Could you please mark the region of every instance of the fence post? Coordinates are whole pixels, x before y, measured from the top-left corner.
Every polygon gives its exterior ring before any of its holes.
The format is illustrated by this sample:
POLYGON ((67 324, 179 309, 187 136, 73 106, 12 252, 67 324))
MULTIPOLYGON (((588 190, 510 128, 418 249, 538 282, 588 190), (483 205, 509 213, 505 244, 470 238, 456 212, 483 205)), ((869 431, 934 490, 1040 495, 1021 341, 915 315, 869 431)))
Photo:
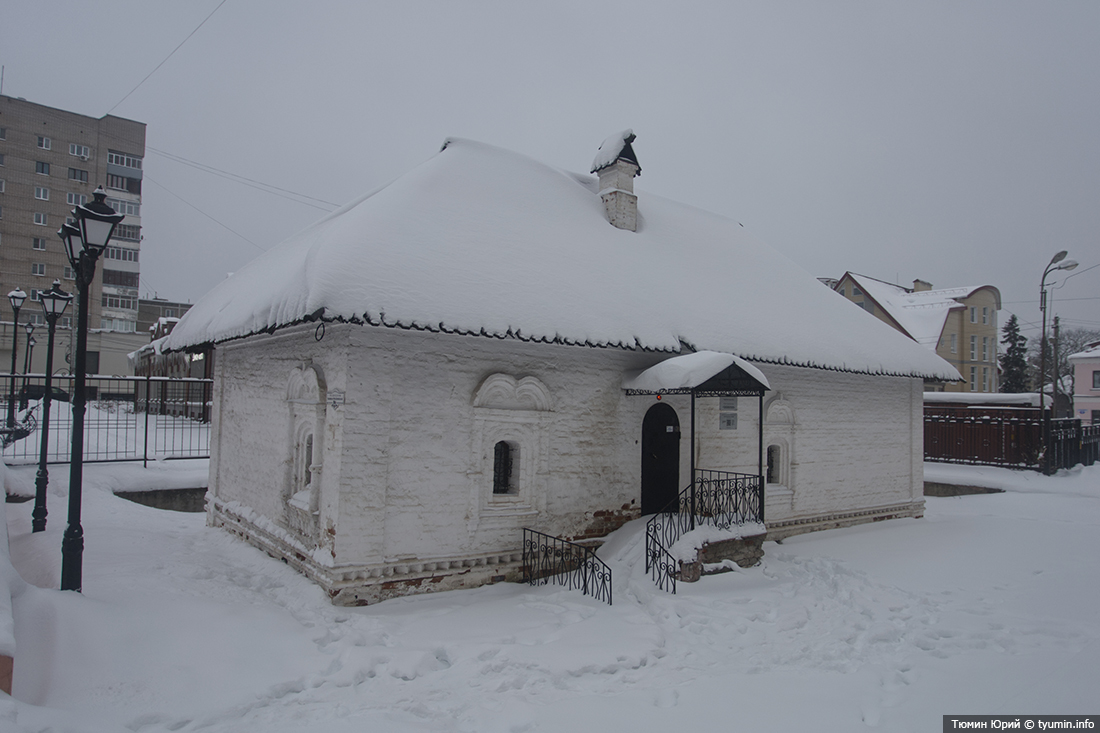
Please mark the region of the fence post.
POLYGON ((149 403, 151 383, 151 373, 146 375, 145 411, 144 436, 143 463, 143 467, 147 468, 148 458, 149 424, 149 403))

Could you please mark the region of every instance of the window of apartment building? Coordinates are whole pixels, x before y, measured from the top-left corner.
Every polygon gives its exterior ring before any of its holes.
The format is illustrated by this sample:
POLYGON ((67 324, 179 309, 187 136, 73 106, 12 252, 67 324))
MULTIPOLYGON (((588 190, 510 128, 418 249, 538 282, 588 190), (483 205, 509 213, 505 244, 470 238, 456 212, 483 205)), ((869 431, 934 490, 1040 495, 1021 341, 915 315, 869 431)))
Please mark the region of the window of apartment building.
POLYGON ((35 194, 34 192, 35 199, 41 200, 48 201, 50 193, 48 188, 44 187, 35 187, 35 194))
POLYGON ((989 367, 982 367, 982 392, 989 392, 989 367))
POLYGON ((953 355, 958 352, 958 348, 957 344, 958 340, 958 334, 952 333, 950 336, 950 351, 953 355))
MULTIPOLYGON (((25 317, 26 321, 32 323, 36 326, 47 325, 43 314, 36 311, 29 311, 25 317)), ((41 300, 41 291, 39 291, 40 295, 39 300, 41 300)))
POLYGON ((106 187, 110 189, 124 190, 131 193, 140 195, 141 191, 141 179, 127 177, 111 174, 107 174, 106 179, 106 187))
POLYGON ((113 286, 122 287, 139 288, 139 275, 135 272, 127 272, 104 269, 103 274, 103 284, 113 286))
POLYGON ((36 174, 49 175, 50 173, 50 163, 41 161, 36 161, 36 174))
POLYGON ((34 224, 44 226, 48 226, 48 219, 46 214, 42 213, 36 212, 33 217, 34 224))
POLYGON ((32 263, 32 275, 39 276, 45 276, 46 272, 46 267, 45 263, 32 263))
POLYGON ((970 323, 977 323, 977 310, 976 306, 970 306, 969 311, 970 323))
POLYGON ((973 335, 970 338, 970 360, 972 361, 976 360, 977 340, 977 336, 973 335))
POLYGON ((2 212, 3 210, 1 205, 0 207, 0 219, 4 218, 3 217, 3 213, 2 212))
POLYGON ((32 301, 36 301, 41 302, 44 291, 43 289, 32 288, 29 292, 29 299, 32 301))
POLYGON ((88 171, 74 168, 68 168, 68 179, 76 181, 86 183, 88 182, 88 171))
POLYGON ((118 213, 130 216, 140 216, 140 204, 135 202, 119 200, 120 199, 107 198, 106 203, 114 209, 118 213))
POLYGON ((2 127, 0 127, 0 140, 6 140, 6 128, 2 127))
POLYGON ((137 157, 114 151, 109 151, 108 156, 108 163, 140 170, 142 167, 142 159, 137 157))
POLYGON ((976 380, 977 368, 971 365, 970 370, 970 378, 969 383, 971 392, 977 391, 977 382, 976 380))
POLYGON ((839 289, 839 292, 841 295, 846 297, 846 288, 843 287, 839 289))
POLYGON ((0 179, 0 193, 4 193, 5 189, 5 181, 2 179, 0 179))
POLYGON ((43 238, 36 237, 32 239, 32 249, 37 250, 46 250, 46 240, 47 239, 43 238))
POLYGON ((1093 389, 1100 389, 1100 371, 1093 371, 1092 375, 1093 389))
POLYGON ((989 324, 989 318, 988 307, 982 307, 982 324, 989 324))
POLYGON ((989 361, 988 355, 989 347, 989 337, 982 336, 982 362, 989 361))
POLYGON ((104 330, 110 330, 122 332, 127 332, 131 333, 136 332, 136 322, 131 320, 107 318, 101 318, 101 328, 104 330))
POLYGON ((0 154, 0 166, 4 166, 5 165, 4 156, 3 154, 0 154))
POLYGON ((86 159, 90 158, 90 151, 88 147, 74 143, 70 143, 69 150, 70 155, 86 159))
MULTIPOLYGON (((138 251, 136 250, 118 247, 107 247, 104 252, 105 259, 113 259, 123 261, 138 262, 138 251)), ((123 225, 119 225, 119 228, 123 225)))
POLYGON ((51 149, 52 142, 50 138, 42 136, 37 136, 37 146, 42 149, 47 150, 51 149))
MULTIPOLYGON (((128 241, 139 242, 141 237, 140 232, 140 226, 127 224, 118 224, 113 235, 113 239, 125 240, 128 241)), ((136 251, 132 250, 124 250, 127 252, 132 252, 134 256, 125 258, 119 257, 116 259, 127 259, 130 261, 136 261, 136 251)))
POLYGON ((137 310, 138 299, 129 297, 105 294, 102 297, 102 306, 106 308, 114 308, 132 310, 137 310))
POLYGON ((75 272, 73 268, 69 266, 64 266, 64 279, 71 280, 75 280, 75 272))
POLYGON ((88 199, 87 195, 74 193, 67 193, 67 205, 80 206, 86 204, 88 199))
POLYGON ((863 294, 860 288, 854 285, 852 287, 852 297, 859 297, 863 295, 863 294))

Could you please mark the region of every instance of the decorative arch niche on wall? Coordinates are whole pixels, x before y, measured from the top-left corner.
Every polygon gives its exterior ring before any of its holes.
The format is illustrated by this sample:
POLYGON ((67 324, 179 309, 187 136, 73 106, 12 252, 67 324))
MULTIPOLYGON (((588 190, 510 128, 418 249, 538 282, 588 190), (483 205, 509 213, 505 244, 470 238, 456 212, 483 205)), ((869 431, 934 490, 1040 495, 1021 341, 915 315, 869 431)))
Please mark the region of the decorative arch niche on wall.
POLYGON ((284 493, 286 525, 309 546, 317 546, 319 539, 320 475, 322 470, 323 442, 326 408, 327 388, 323 371, 319 365, 308 362, 290 371, 287 387, 287 400, 289 408, 289 472, 284 493))
POLYGON ((477 524, 485 526, 508 526, 538 513, 544 506, 550 419, 554 403, 549 389, 537 377, 527 376, 518 379, 505 373, 494 373, 485 378, 475 391, 472 400, 474 416, 471 475, 474 479, 472 502, 477 524), (502 460, 502 444, 506 446, 508 461, 502 460), (506 478, 497 474, 505 469, 510 472, 506 478))
POLYGON ((766 495, 770 502, 785 504, 793 510, 797 468, 797 463, 794 459, 795 449, 796 415, 793 405, 782 392, 778 392, 765 402, 765 418, 763 434, 766 460, 766 476, 768 480, 766 495))

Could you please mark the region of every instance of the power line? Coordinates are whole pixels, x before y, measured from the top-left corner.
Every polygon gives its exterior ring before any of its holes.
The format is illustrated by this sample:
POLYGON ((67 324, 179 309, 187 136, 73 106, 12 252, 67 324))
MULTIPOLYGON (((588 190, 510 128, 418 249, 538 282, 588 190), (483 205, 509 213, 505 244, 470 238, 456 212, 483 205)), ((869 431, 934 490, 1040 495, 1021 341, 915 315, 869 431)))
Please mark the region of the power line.
POLYGON ((219 9, 224 5, 227 0, 222 0, 200 24, 178 45, 163 60, 117 103, 106 112, 109 114, 120 105, 147 80, 177 52, 213 15, 219 9))
POLYGON ((228 226, 214 217, 165 187, 153 180, 146 174, 143 179, 152 183, 173 196, 196 211, 242 239, 261 251, 266 251, 264 248, 228 226))
POLYGON ((331 211, 338 208, 338 204, 303 194, 217 168, 174 154, 147 145, 146 149, 166 158, 225 179, 239 183, 302 204, 325 211, 331 211), (317 202, 325 206, 320 206, 309 201, 317 202))

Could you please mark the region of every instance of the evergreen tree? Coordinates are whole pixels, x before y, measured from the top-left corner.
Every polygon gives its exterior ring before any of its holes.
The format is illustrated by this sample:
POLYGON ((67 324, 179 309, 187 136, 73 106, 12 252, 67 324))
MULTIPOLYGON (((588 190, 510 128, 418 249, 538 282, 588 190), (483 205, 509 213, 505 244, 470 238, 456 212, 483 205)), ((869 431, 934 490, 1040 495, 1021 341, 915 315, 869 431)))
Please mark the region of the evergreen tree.
POLYGON ((1021 393, 1029 390, 1028 369, 1026 357, 1027 338, 1021 336, 1017 318, 1013 313, 1002 329, 1002 342, 1006 347, 1000 356, 1001 378, 1000 391, 1004 393, 1021 393))

